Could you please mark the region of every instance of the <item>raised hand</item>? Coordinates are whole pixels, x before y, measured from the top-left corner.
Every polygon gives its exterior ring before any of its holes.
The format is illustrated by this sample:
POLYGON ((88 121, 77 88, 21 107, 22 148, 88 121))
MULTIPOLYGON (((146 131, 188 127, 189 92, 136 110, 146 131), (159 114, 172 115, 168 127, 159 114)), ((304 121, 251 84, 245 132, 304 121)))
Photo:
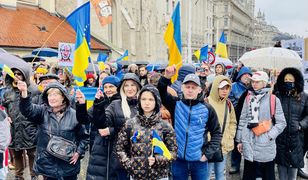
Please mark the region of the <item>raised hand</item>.
POLYGON ((99 89, 98 87, 97 92, 95 96, 96 99, 99 99, 104 97, 104 95, 100 88, 99 89))
POLYGON ((28 94, 27 93, 27 86, 26 82, 22 81, 18 81, 17 84, 17 88, 18 88, 20 92, 22 97, 25 98, 26 98, 28 94))
POLYGON ((85 104, 85 95, 80 91, 82 90, 78 89, 77 88, 75 97, 79 104, 85 104))
POLYGON ((165 70, 165 77, 169 79, 176 74, 176 66, 174 65, 172 66, 168 66, 165 70))

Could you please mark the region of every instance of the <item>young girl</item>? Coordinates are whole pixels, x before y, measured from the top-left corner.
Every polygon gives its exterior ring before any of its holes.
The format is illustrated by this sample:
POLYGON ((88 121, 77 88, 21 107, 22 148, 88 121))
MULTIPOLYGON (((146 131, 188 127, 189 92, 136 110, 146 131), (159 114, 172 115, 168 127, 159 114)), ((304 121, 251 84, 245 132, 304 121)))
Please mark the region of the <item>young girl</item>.
POLYGON ((116 147, 117 153, 121 163, 130 175, 132 179, 168 179, 170 165, 172 160, 176 157, 177 149, 175 132, 169 123, 166 122, 161 119, 160 114, 161 99, 158 91, 153 85, 147 85, 142 88, 138 97, 138 112, 135 117, 126 121, 124 128, 120 131, 116 147), (153 148, 152 144, 153 134, 158 134, 162 141, 170 152, 171 156, 171 160, 160 154, 153 153, 153 148))

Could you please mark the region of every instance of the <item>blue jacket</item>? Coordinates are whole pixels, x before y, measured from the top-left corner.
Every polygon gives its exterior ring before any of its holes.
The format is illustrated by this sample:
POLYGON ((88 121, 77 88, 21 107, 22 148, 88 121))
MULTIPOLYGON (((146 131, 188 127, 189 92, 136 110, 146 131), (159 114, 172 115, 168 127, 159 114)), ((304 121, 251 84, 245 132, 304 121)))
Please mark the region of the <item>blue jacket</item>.
POLYGON ((170 113, 172 117, 173 124, 175 128, 177 138, 178 152, 177 156, 181 159, 188 161, 199 161, 204 154, 208 159, 211 159, 213 155, 218 149, 220 145, 222 136, 220 127, 217 116, 215 111, 209 104, 205 104, 202 98, 194 100, 187 100, 183 98, 174 97, 167 93, 167 88, 171 83, 170 79, 164 78, 166 77, 161 77, 158 84, 158 89, 160 93, 162 104, 167 108, 170 113), (210 132, 211 138, 209 142, 207 136, 208 132, 210 132))

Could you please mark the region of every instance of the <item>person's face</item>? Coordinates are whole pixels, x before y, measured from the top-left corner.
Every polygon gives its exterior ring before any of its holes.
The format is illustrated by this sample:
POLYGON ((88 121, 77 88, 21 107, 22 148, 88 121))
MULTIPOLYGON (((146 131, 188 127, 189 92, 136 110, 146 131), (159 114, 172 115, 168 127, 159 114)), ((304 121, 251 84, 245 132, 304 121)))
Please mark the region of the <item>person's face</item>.
POLYGON ((48 102, 51 107, 54 108, 59 107, 63 104, 64 98, 62 94, 59 89, 50 89, 49 91, 48 89, 47 96, 48 102))
POLYGON ((51 83, 55 83, 58 81, 55 79, 46 79, 42 81, 41 80, 40 84, 43 90, 45 90, 46 87, 51 83))
POLYGON ((222 73, 223 71, 223 67, 221 65, 217 65, 215 68, 216 75, 217 74, 224 74, 222 73))
POLYGON ((185 99, 187 99, 192 100, 197 99, 198 95, 201 91, 201 87, 199 87, 196 83, 192 82, 188 82, 184 84, 183 83, 182 88, 183 94, 185 99))
POLYGON ((117 87, 112 84, 108 83, 106 83, 106 85, 105 83, 103 87, 104 89, 104 93, 108 96, 106 97, 111 97, 117 93, 117 87))
POLYGON ((204 77, 209 75, 210 74, 210 70, 208 66, 204 65, 202 65, 199 72, 200 72, 200 76, 204 77))
POLYGON ((220 98, 224 98, 228 97, 228 96, 230 92, 230 86, 229 85, 225 85, 224 87, 218 89, 218 93, 220 98))
POLYGON ((142 93, 140 99, 141 107, 145 115, 149 115, 152 114, 155 108, 155 98, 151 92, 147 91, 146 91, 142 93))
POLYGON ((284 78, 284 82, 295 82, 295 79, 293 75, 289 74, 287 74, 284 78))
POLYGON ((36 78, 38 79, 45 74, 41 73, 36 73, 36 78))
POLYGON ((64 83, 67 79, 66 75, 63 71, 62 69, 58 71, 59 82, 62 83, 64 83))
POLYGON ((13 72, 15 77, 17 78, 13 80, 15 81, 13 82, 16 82, 16 84, 18 80, 23 81, 24 81, 24 78, 22 72, 18 70, 14 70, 13 72))
POLYGON ((136 81, 135 83, 133 80, 126 80, 124 83, 124 90, 123 88, 125 95, 129 98, 134 98, 132 97, 136 96, 138 88, 137 87, 136 81))
POLYGON ((245 85, 248 85, 250 81, 249 77, 250 79, 251 76, 250 75, 246 73, 247 74, 243 74, 240 79, 242 83, 243 82, 245 85))
POLYGON ((95 81, 94 80, 93 78, 89 78, 88 81, 89 84, 91 84, 95 81))
POLYGON ((131 71, 134 73, 138 72, 137 71, 137 67, 136 66, 132 66, 131 71))
POLYGON ((251 83, 252 87, 255 91, 258 90, 259 90, 265 87, 265 82, 263 81, 256 81, 252 80, 251 83))
POLYGON ((145 67, 143 67, 139 69, 139 72, 140 76, 143 76, 147 74, 147 71, 145 67))

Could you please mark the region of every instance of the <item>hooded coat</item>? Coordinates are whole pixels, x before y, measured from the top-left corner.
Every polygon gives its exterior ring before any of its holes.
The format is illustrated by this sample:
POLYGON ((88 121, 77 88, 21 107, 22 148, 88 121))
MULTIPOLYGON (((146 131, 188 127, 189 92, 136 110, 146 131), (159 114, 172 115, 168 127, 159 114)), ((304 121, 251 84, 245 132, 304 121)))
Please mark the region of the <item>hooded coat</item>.
POLYGON ((169 123, 162 120, 160 116, 160 110, 161 102, 158 90, 154 86, 150 85, 146 85, 141 89, 138 100, 138 111, 137 115, 133 118, 128 120, 123 128, 120 132, 116 147, 117 153, 120 160, 125 169, 129 172, 133 179, 146 179, 144 180, 152 179, 156 179, 167 178, 169 174, 170 165, 172 160, 176 158, 177 145, 176 144, 176 136, 174 130, 169 123), (158 134, 170 152, 173 159, 169 160, 165 157, 159 154, 154 153, 155 163, 151 167, 149 166, 148 157, 150 157, 152 153, 152 143, 151 143, 153 131, 154 131, 158 134), (148 91, 152 93, 155 99, 155 104, 154 112, 150 117, 146 117, 143 113, 143 109, 142 111, 140 101, 141 94, 146 91, 148 91))
POLYGON ((85 130, 80 123, 76 120, 76 111, 70 107, 70 103, 69 96, 64 86, 58 83, 52 83, 43 91, 43 98, 44 104, 40 105, 36 105, 32 103, 30 97, 22 98, 21 96, 19 106, 22 114, 32 120, 32 122, 38 125, 38 130, 37 153, 34 164, 34 171, 38 174, 40 174, 48 177, 57 178, 76 175, 80 172, 80 159, 78 159, 77 163, 74 165, 53 156, 46 151, 47 146, 51 135, 55 135, 60 136, 68 140, 75 142, 77 146, 77 151, 82 158, 87 148, 88 142, 88 136, 85 132, 85 130), (60 90, 63 94, 66 106, 63 110, 63 115, 60 120, 57 119, 56 115, 52 110, 52 109, 49 105, 47 97, 47 91, 51 88, 56 88, 60 90))
POLYGON ((286 118, 287 126, 284 130, 278 137, 276 141, 277 145, 277 150, 276 163, 283 166, 295 168, 301 168, 304 166, 304 162, 303 158, 305 153, 303 148, 305 143, 304 142, 304 132, 308 127, 308 95, 303 92, 304 82, 303 76, 300 71, 294 68, 286 68, 281 71, 278 77, 277 82, 274 88, 274 94, 280 99, 285 117, 286 118), (286 74, 292 74, 295 78, 295 85, 294 92, 290 94, 284 85, 284 78, 286 74))
MULTIPOLYGON (((37 125, 30 121, 25 117, 21 113, 19 108, 20 96, 19 90, 13 84, 14 79, 7 75, 5 79, 7 87, 3 95, 2 103, 3 107, 5 107, 7 111, 8 116, 12 119, 11 128, 11 132, 12 140, 9 148, 15 149, 16 151, 35 148, 36 144, 37 125)), ((34 89, 37 89, 30 84, 30 70, 25 67, 12 67, 12 70, 19 70, 22 74, 26 83, 29 86, 28 90, 31 94, 32 98, 34 96, 39 92, 34 89)))
POLYGON ((234 149, 234 139, 236 131, 237 123, 235 115, 235 111, 233 106, 231 102, 226 98, 222 99, 219 97, 218 90, 219 85, 223 80, 228 81, 231 86, 231 80, 227 77, 222 75, 218 75, 213 82, 209 97, 208 98, 209 103, 215 110, 218 117, 218 120, 221 128, 223 128, 224 120, 225 113, 227 113, 226 118, 225 128, 224 132, 222 136, 222 142, 221 140, 223 154, 226 154, 234 149), (227 110, 225 110, 226 104, 227 102, 227 110))

